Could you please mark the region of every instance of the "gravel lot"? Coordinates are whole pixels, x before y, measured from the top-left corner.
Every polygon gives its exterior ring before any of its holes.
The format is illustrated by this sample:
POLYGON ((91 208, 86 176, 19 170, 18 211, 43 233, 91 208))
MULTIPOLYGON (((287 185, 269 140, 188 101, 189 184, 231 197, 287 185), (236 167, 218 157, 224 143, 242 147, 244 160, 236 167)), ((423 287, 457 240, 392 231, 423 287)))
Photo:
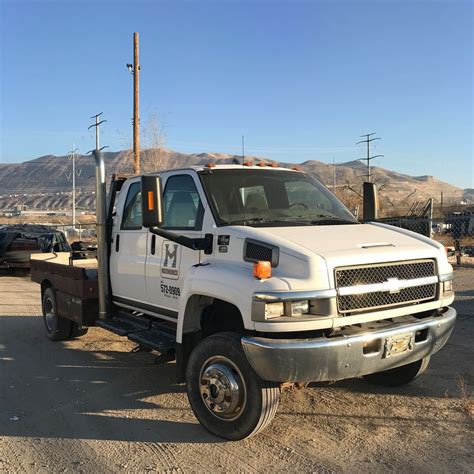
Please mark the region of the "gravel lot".
POLYGON ((458 320, 454 333, 445 348, 433 357, 428 371, 407 388, 379 389, 357 379, 333 384, 315 384, 303 392, 283 394, 279 412, 270 428, 252 439, 239 442, 225 442, 208 434, 197 422, 189 406, 183 387, 175 384, 173 363, 156 366, 152 354, 130 352, 135 344, 95 327, 83 338, 65 343, 52 343, 46 337, 40 312, 38 286, 23 277, 0 276, 0 471, 15 472, 217 471, 253 471, 438 472, 474 472, 472 400, 460 387, 460 377, 468 393, 474 385, 473 362, 474 312, 474 268, 456 268, 456 280, 458 320))

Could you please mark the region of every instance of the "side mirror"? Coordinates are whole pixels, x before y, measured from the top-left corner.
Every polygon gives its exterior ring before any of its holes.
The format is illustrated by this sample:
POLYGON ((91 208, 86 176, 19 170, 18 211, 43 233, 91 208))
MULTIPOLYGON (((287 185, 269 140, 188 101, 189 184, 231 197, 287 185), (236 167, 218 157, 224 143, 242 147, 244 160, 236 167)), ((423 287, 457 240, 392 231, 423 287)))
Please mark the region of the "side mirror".
POLYGON ((375 184, 370 182, 363 182, 363 215, 364 221, 373 221, 378 219, 379 202, 377 189, 375 184))
POLYGON ((160 227, 163 222, 163 210, 162 193, 161 178, 158 176, 142 176, 141 179, 142 201, 142 215, 143 225, 145 228, 160 227))

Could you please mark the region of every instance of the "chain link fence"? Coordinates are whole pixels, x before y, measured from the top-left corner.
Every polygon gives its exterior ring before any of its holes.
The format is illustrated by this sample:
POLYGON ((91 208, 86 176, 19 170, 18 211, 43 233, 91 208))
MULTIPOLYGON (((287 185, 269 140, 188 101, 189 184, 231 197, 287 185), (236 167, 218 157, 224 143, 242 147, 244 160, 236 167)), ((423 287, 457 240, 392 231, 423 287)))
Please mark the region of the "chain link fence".
POLYGON ((96 234, 96 223, 89 223, 87 224, 76 224, 75 226, 71 225, 61 224, 47 225, 49 227, 62 231, 65 235, 69 243, 76 241, 82 241, 90 243, 96 243, 97 239, 96 234))
POLYGON ((454 212, 446 214, 444 217, 434 218, 430 216, 416 216, 386 217, 378 219, 378 222, 409 230, 431 238, 439 242, 445 246, 449 258, 452 263, 474 265, 474 212, 468 211, 464 212, 454 212))

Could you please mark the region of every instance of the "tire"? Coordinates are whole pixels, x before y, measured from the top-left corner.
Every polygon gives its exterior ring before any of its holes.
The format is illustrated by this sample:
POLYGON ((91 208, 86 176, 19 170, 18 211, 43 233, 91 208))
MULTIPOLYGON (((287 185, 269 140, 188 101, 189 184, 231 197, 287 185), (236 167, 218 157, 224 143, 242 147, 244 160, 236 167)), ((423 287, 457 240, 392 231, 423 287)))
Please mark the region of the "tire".
POLYGON ((68 339, 71 333, 72 321, 68 320, 57 315, 57 307, 54 289, 50 287, 43 292, 42 305, 43 317, 47 333, 50 340, 57 341, 62 341, 68 339))
POLYGON ((80 337, 88 333, 88 328, 83 326, 79 326, 76 322, 72 322, 69 337, 69 339, 74 339, 80 337))
POLYGON ((425 371, 428 366, 430 357, 428 356, 420 360, 403 366, 387 370, 382 372, 367 375, 363 376, 366 381, 372 384, 382 386, 393 387, 406 385, 414 380, 425 371))
POLYGON ((229 440, 239 440, 250 437, 262 430, 271 422, 277 410, 280 396, 280 389, 279 384, 262 380, 253 370, 247 360, 242 348, 239 335, 235 333, 219 333, 203 339, 194 349, 189 359, 186 372, 188 398, 194 413, 198 420, 208 431, 217 436, 229 440), (231 385, 237 389, 232 390, 231 385))

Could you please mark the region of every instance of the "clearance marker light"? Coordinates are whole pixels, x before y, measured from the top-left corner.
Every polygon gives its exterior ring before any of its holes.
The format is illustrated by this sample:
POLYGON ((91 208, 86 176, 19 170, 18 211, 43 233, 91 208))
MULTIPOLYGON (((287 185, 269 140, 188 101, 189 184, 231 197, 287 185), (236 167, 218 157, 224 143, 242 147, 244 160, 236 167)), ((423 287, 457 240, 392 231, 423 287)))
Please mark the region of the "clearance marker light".
POLYGON ((149 211, 153 211, 154 209, 154 195, 153 191, 148 191, 148 209, 149 211))
POLYGON ((260 279, 266 279, 272 277, 271 262, 269 261, 259 261, 255 263, 254 262, 253 274, 255 278, 260 279))

